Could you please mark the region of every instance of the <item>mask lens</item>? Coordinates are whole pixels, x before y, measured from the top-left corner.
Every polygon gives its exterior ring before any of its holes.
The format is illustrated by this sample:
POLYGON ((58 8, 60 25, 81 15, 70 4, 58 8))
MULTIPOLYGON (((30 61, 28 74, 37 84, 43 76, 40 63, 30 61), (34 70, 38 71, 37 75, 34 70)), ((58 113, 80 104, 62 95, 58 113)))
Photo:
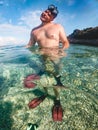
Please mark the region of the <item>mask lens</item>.
POLYGON ((53 13, 56 14, 57 14, 57 12, 54 8, 53 13))
POLYGON ((55 6, 53 5, 49 5, 48 8, 50 10, 54 10, 55 8, 55 6))

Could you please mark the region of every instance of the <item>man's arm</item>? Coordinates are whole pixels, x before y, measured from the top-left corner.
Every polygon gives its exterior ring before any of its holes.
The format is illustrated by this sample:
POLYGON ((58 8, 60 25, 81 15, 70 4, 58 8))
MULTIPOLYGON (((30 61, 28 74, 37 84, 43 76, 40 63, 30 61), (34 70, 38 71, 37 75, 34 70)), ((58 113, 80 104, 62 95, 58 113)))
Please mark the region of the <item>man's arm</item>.
POLYGON ((69 46, 69 42, 65 33, 64 29, 60 24, 59 27, 60 25, 60 30, 59 34, 60 40, 62 43, 62 49, 67 49, 69 46))
POLYGON ((28 43, 25 47, 28 48, 34 45, 36 42, 35 40, 32 32, 33 30, 31 32, 30 39, 28 43))

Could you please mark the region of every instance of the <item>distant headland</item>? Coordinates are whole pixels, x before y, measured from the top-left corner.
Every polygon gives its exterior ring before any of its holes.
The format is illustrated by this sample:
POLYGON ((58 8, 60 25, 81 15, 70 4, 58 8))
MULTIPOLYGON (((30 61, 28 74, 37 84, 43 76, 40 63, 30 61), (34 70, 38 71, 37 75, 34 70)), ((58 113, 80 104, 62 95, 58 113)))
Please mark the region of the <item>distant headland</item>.
POLYGON ((96 27, 90 27, 82 30, 76 29, 73 31, 73 33, 68 36, 69 42, 75 44, 82 44, 80 45, 84 44, 85 45, 98 46, 98 26, 96 27))

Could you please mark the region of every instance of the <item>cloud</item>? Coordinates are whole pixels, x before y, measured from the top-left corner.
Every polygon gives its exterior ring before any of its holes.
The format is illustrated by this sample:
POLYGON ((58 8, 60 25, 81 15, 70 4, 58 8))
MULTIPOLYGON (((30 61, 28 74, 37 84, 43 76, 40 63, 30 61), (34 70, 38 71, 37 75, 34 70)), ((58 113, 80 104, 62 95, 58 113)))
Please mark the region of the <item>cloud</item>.
POLYGON ((15 38, 17 37, 5 36, 6 37, 3 36, 1 37, 0 38, 0 46, 10 44, 20 44, 20 45, 24 43, 24 40, 20 39, 15 38))
POLYGON ((71 21, 75 19, 76 18, 76 14, 74 13, 71 14, 67 13, 63 13, 65 14, 60 13, 58 17, 57 17, 55 21, 63 25, 67 25, 69 21, 71 21), (65 16, 65 20, 64 18, 65 16))
POLYGON ((22 25, 23 24, 31 28, 32 28, 40 24, 40 16, 42 11, 40 10, 36 10, 34 11, 30 11, 25 14, 22 16, 21 17, 19 20, 20 20, 19 23, 19 25, 22 25))
MULTIPOLYGON (((11 21, 11 19, 9 23, 6 23, 0 24, 0 45, 4 45, 9 43, 12 44, 10 43, 17 44, 22 44, 22 43, 26 44, 28 42, 31 29, 36 26, 40 24, 40 18, 41 10, 34 10, 36 11, 31 11, 27 12, 19 18, 19 21, 17 25, 13 25, 11 21)), ((2 19, 4 18, 2 17, 1 17, 2 19)))
POLYGON ((0 45, 13 44, 25 44, 27 42, 30 31, 27 27, 21 26, 17 26, 10 24, 0 24, 0 45))
POLYGON ((10 32, 14 30, 14 33, 16 30, 17 33, 21 32, 26 31, 27 28, 26 27, 14 25, 5 23, 6 24, 0 24, 0 29, 1 31, 6 33, 5 30, 9 32, 10 33, 12 33, 10 32))

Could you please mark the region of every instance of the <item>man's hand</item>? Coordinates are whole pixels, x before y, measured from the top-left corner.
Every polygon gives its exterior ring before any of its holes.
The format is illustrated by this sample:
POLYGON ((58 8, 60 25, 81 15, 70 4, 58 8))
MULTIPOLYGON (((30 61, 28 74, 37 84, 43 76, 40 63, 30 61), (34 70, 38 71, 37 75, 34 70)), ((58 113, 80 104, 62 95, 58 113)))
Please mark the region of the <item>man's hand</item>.
POLYGON ((26 45, 25 48, 30 48, 31 46, 30 45, 26 45))

